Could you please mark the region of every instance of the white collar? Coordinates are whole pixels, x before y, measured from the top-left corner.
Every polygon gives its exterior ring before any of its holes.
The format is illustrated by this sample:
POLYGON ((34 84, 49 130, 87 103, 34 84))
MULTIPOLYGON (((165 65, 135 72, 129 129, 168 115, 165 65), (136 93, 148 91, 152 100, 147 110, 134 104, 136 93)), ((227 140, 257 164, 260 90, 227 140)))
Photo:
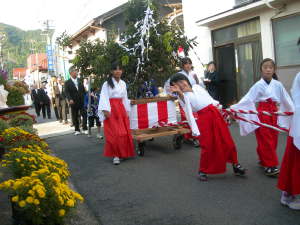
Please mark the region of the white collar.
POLYGON ((120 78, 119 82, 114 79, 116 78, 112 77, 112 80, 115 85, 119 85, 121 81, 121 80, 120 78))
POLYGON ((71 77, 71 78, 73 82, 77 82, 77 78, 75 79, 71 77))

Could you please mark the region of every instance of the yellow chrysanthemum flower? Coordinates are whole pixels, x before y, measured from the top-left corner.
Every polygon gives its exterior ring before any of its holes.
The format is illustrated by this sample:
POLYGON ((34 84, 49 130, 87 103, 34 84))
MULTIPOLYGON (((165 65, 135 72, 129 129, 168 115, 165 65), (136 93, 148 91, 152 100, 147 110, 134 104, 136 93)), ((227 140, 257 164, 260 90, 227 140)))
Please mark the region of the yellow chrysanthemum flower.
POLYGON ((13 197, 12 197, 11 201, 12 199, 12 202, 18 202, 19 200, 19 196, 17 195, 13 197))
POLYGON ((65 210, 64 209, 60 209, 58 212, 58 215, 61 217, 65 215, 65 210))
POLYGON ((18 203, 21 208, 22 208, 26 206, 26 202, 23 200, 18 203))
POLYGON ((22 183, 22 182, 18 180, 14 183, 13 188, 15 191, 22 183))
POLYGON ((30 204, 32 204, 34 201, 33 197, 29 196, 26 198, 26 202, 30 204))
POLYGON ((39 205, 40 203, 41 202, 37 199, 34 199, 34 202, 32 202, 36 205, 39 205))
POLYGON ((44 198, 46 195, 44 191, 40 189, 37 190, 38 195, 40 198, 44 198))
POLYGON ((74 207, 75 203, 72 199, 69 199, 66 203, 67 206, 70 207, 74 207))

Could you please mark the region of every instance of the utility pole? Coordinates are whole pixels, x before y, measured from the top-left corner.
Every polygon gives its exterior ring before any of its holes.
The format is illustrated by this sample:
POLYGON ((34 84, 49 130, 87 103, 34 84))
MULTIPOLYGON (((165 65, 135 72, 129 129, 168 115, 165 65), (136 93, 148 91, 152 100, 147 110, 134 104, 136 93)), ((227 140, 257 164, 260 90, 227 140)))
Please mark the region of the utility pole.
MULTIPOLYGON (((35 54, 35 59, 34 68, 36 69, 36 73, 37 83, 38 88, 40 88, 40 81, 39 66, 38 54, 38 50, 36 46, 34 48, 34 43, 36 43, 36 41, 31 39, 30 41, 31 43, 31 49, 30 49, 32 54, 35 54)), ((30 55, 30 63, 32 58, 30 55)), ((34 81, 36 80, 34 79, 33 79, 34 81)))

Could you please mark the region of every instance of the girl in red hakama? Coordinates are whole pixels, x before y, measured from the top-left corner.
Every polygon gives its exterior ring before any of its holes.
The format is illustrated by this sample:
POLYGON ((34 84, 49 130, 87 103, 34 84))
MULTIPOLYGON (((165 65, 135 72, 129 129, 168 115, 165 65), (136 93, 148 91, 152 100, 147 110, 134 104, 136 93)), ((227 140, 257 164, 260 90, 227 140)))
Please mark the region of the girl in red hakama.
MULTIPOLYGON (((179 73, 184 75, 189 81, 192 86, 194 85, 198 85, 200 86, 204 84, 199 82, 201 81, 200 80, 197 75, 193 70, 193 64, 191 59, 187 57, 186 57, 181 60, 181 68, 182 70, 177 73, 179 73)), ((194 147, 199 147, 199 143, 197 139, 195 139, 192 135, 192 133, 188 133, 183 135, 184 139, 185 140, 193 143, 194 147)), ((186 121, 186 116, 183 108, 180 104, 179 106, 181 119, 181 122, 186 121)), ((166 94, 171 94, 169 89, 170 87, 170 79, 168 79, 165 84, 164 86, 164 90, 166 94)), ((196 114, 193 115, 196 116, 196 114)))
POLYGON ((286 149, 282 163, 278 183, 278 188, 283 191, 281 198, 281 203, 287 206, 292 209, 300 210, 300 199, 297 200, 295 196, 300 194, 300 72, 296 77, 293 84, 291 91, 292 96, 295 106, 295 111, 292 120, 289 136, 287 140, 287 144, 286 149))
POLYGON ((131 133, 130 129, 130 125, 128 116, 130 111, 130 102, 127 95, 126 83, 121 79, 122 73, 123 72, 120 66, 116 62, 112 67, 112 73, 106 82, 103 84, 101 92, 98 110, 100 120, 104 122, 104 132, 105 138, 104 156, 113 158, 113 163, 116 165, 120 164, 120 159, 124 158, 135 157, 133 142, 131 133))
POLYGON ((234 173, 238 175, 245 175, 245 169, 238 163, 236 147, 230 133, 227 125, 218 109, 214 104, 216 103, 207 92, 196 85, 191 86, 188 79, 183 74, 175 74, 171 79, 171 91, 175 92, 179 95, 181 103, 184 107, 188 121, 194 136, 198 136, 200 142, 201 152, 199 167, 199 177, 201 181, 207 181, 207 174, 218 174, 225 173, 226 169, 226 163, 231 163, 233 166, 234 173), (197 121, 194 119, 193 112, 197 113, 198 117, 197 121))
MULTIPOLYGON (((291 99, 281 82, 278 81, 275 73, 276 67, 275 62, 271 59, 266 58, 262 62, 260 67, 262 78, 252 86, 248 93, 236 104, 230 107, 233 109, 274 112, 279 111, 293 111, 294 107, 291 99), (257 103, 257 109, 255 108, 257 103)), ((269 128, 256 126, 246 122, 239 121, 241 135, 244 136, 255 130, 255 133, 257 141, 257 152, 259 159, 259 163, 265 170, 265 174, 268 176, 273 176, 279 173, 278 165, 279 165, 278 157, 276 152, 278 139, 278 132, 269 128)), ((238 115, 248 119, 257 121, 271 125, 276 127, 277 126, 289 128, 289 118, 287 117, 272 115, 272 116, 260 114, 258 116, 253 114, 244 115, 238 115)))

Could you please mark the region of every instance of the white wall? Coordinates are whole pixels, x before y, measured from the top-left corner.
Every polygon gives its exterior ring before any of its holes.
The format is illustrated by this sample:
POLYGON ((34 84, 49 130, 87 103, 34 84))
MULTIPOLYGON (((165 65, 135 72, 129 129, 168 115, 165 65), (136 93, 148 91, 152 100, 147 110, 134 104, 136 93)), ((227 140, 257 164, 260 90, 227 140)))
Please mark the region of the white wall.
MULTIPOLYGON (((263 57, 266 58, 270 58, 275 59, 274 43, 272 25, 272 21, 274 18, 278 18, 293 14, 298 13, 300 12, 300 1, 296 1, 287 4, 286 9, 282 12, 278 14, 275 10, 271 9, 265 10, 260 12, 259 17, 260 15, 261 31, 262 43, 263 57)), ((300 30, 300 26, 299 24, 299 28, 300 30)))
MULTIPOLYGON (((201 58, 202 63, 206 64, 212 60, 212 50, 210 30, 208 28, 204 27, 199 28, 196 23, 199 20, 216 14, 227 10, 233 7, 234 1, 235 0, 182 0, 183 5, 184 21, 185 33, 187 37, 191 39, 197 36, 196 41, 199 43, 195 50, 196 50, 196 54, 201 58)), ((203 69, 200 62, 191 50, 190 55, 191 59, 192 58, 195 70, 200 76, 203 75, 203 69)))
POLYGON ((89 41, 95 41, 97 39, 102 40, 100 41, 105 41, 106 43, 107 39, 106 30, 104 29, 99 30, 101 29, 97 30, 96 31, 94 35, 91 34, 88 38, 89 41))

